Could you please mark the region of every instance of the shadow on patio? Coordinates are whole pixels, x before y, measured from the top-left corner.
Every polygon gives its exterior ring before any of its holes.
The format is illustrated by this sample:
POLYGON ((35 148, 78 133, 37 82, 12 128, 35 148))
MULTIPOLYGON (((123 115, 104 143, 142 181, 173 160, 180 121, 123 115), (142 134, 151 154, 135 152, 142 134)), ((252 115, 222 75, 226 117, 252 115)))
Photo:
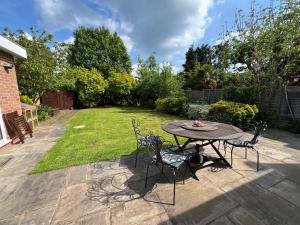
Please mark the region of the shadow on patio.
POLYGON ((256 164, 251 160, 241 160, 239 155, 235 156, 234 170, 213 167, 202 169, 197 172, 200 181, 196 181, 188 175, 186 183, 182 185, 181 177, 177 180, 176 189, 176 206, 169 205, 172 201, 172 175, 166 170, 163 176, 159 168, 152 167, 148 187, 144 187, 146 169, 145 166, 146 154, 140 155, 137 168, 133 168, 134 156, 122 157, 117 168, 114 160, 105 164, 94 164, 95 169, 108 171, 112 175, 91 182, 87 194, 90 200, 112 205, 112 212, 114 204, 122 203, 123 214, 111 214, 115 217, 127 224, 126 220, 133 216, 138 223, 153 224, 196 224, 276 224, 300 224, 300 211, 299 179, 299 164, 283 164, 267 162, 263 157, 261 165, 262 170, 258 173, 254 171, 256 164), (150 204, 148 208, 139 207, 139 200, 150 204), (159 208, 157 215, 149 210, 159 208), (115 169, 119 170, 123 168, 123 172, 113 173, 115 169), (125 204, 133 202, 130 207, 125 204), (157 217, 161 219, 152 219, 157 217))

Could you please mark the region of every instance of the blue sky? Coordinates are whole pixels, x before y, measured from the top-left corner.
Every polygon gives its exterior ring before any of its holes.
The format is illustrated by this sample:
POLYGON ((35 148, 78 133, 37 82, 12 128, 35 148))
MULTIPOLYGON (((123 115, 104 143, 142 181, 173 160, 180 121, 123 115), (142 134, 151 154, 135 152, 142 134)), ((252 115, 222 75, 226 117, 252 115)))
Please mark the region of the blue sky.
MULTIPOLYGON (((184 62, 184 56, 188 47, 193 44, 196 46, 205 43, 214 44, 225 27, 232 27, 234 20, 234 15, 237 9, 241 9, 247 12, 251 4, 251 0, 141 0, 27 0, 1 0, 0 17, 0 27, 1 31, 6 27, 15 30, 21 28, 28 32, 30 26, 55 34, 55 41, 72 41, 72 33, 79 25, 92 26, 90 27, 104 26, 119 33, 128 49, 133 63, 136 63, 137 55, 145 58, 154 52, 160 62, 167 61, 171 62, 177 72, 181 67, 184 62)), ((256 3, 267 6, 269 5, 269 0, 257 0, 256 3)))

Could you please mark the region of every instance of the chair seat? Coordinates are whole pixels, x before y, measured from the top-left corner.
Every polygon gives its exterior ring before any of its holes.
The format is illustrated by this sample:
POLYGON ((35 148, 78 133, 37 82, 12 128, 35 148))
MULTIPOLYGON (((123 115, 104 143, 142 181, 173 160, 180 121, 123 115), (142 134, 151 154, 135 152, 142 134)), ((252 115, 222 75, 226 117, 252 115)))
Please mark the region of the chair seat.
POLYGON ((236 147, 253 147, 253 144, 249 142, 251 141, 241 139, 239 138, 240 139, 236 139, 228 140, 226 142, 227 144, 232 145, 236 147))
POLYGON ((150 135, 146 135, 148 136, 142 137, 137 140, 139 144, 143 146, 147 146, 148 144, 148 142, 150 135))
MULTIPOLYGON (((163 163, 168 165, 174 168, 178 168, 183 164, 184 164, 186 160, 187 160, 190 155, 187 153, 178 153, 173 149, 168 148, 166 149, 162 149, 161 151, 161 155, 163 163)), ((154 155, 153 158, 156 162, 156 155, 154 155)))

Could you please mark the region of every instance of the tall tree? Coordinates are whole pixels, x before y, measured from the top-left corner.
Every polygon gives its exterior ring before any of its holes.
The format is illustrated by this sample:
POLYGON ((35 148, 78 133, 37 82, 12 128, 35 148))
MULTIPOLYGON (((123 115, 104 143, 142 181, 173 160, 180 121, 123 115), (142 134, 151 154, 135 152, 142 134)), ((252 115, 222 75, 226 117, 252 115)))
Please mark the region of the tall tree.
POLYGON ((81 66, 90 69, 94 68, 101 72, 106 79, 109 76, 110 72, 117 72, 121 73, 124 72, 131 73, 131 62, 126 48, 122 40, 117 33, 110 33, 108 29, 104 28, 91 28, 81 27, 74 32, 74 36, 75 40, 73 45, 70 46, 70 54, 68 60, 70 64, 76 66, 81 66))
POLYGON ((207 64, 211 64, 212 58, 212 50, 210 46, 206 44, 202 44, 199 48, 199 46, 195 48, 193 47, 195 46, 191 46, 185 54, 186 58, 185 64, 183 64, 184 70, 186 72, 188 72, 192 70, 198 64, 202 65, 207 64))
POLYGON ((286 83, 289 78, 289 73, 294 72, 299 72, 300 52, 300 25, 299 21, 300 15, 300 2, 297 0, 280 0, 278 6, 265 8, 252 7, 246 20, 242 11, 238 11, 236 18, 236 29, 227 33, 226 40, 226 44, 230 48, 225 48, 226 52, 226 59, 221 61, 227 61, 232 66, 234 65, 250 72, 252 76, 252 81, 260 92, 266 89, 275 88, 286 83))
POLYGON ((30 30, 30 34, 26 33, 21 29, 16 31, 15 33, 6 28, 3 32, 4 36, 8 37, 22 46, 27 49, 27 60, 16 60, 15 65, 16 63, 17 76, 19 85, 19 89, 22 95, 27 95, 36 102, 42 95, 46 90, 51 89, 54 83, 55 78, 54 73, 56 66, 56 58, 53 52, 51 52, 49 47, 53 42, 53 35, 48 34, 44 31, 41 32, 31 27, 30 30))
POLYGON ((172 73, 172 69, 171 65, 167 63, 163 64, 162 69, 158 64, 154 55, 152 55, 144 62, 140 57, 139 60, 137 73, 138 77, 138 83, 136 93, 142 104, 149 107, 155 107, 155 102, 158 98, 173 97, 181 97, 184 95, 183 86, 183 82, 180 76, 176 76, 172 73))

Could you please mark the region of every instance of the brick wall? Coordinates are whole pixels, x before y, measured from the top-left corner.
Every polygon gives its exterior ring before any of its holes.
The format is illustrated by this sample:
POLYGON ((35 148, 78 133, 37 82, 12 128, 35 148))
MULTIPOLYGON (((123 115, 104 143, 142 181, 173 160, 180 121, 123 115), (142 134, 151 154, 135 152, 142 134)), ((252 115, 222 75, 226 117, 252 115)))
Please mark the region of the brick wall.
POLYGON ((17 81, 15 67, 11 69, 6 70, 3 66, 5 63, 13 63, 13 56, 10 55, 0 50, 0 105, 2 112, 2 113, 6 113, 18 110, 17 111, 21 114, 21 107, 19 95, 19 91, 17 81))

